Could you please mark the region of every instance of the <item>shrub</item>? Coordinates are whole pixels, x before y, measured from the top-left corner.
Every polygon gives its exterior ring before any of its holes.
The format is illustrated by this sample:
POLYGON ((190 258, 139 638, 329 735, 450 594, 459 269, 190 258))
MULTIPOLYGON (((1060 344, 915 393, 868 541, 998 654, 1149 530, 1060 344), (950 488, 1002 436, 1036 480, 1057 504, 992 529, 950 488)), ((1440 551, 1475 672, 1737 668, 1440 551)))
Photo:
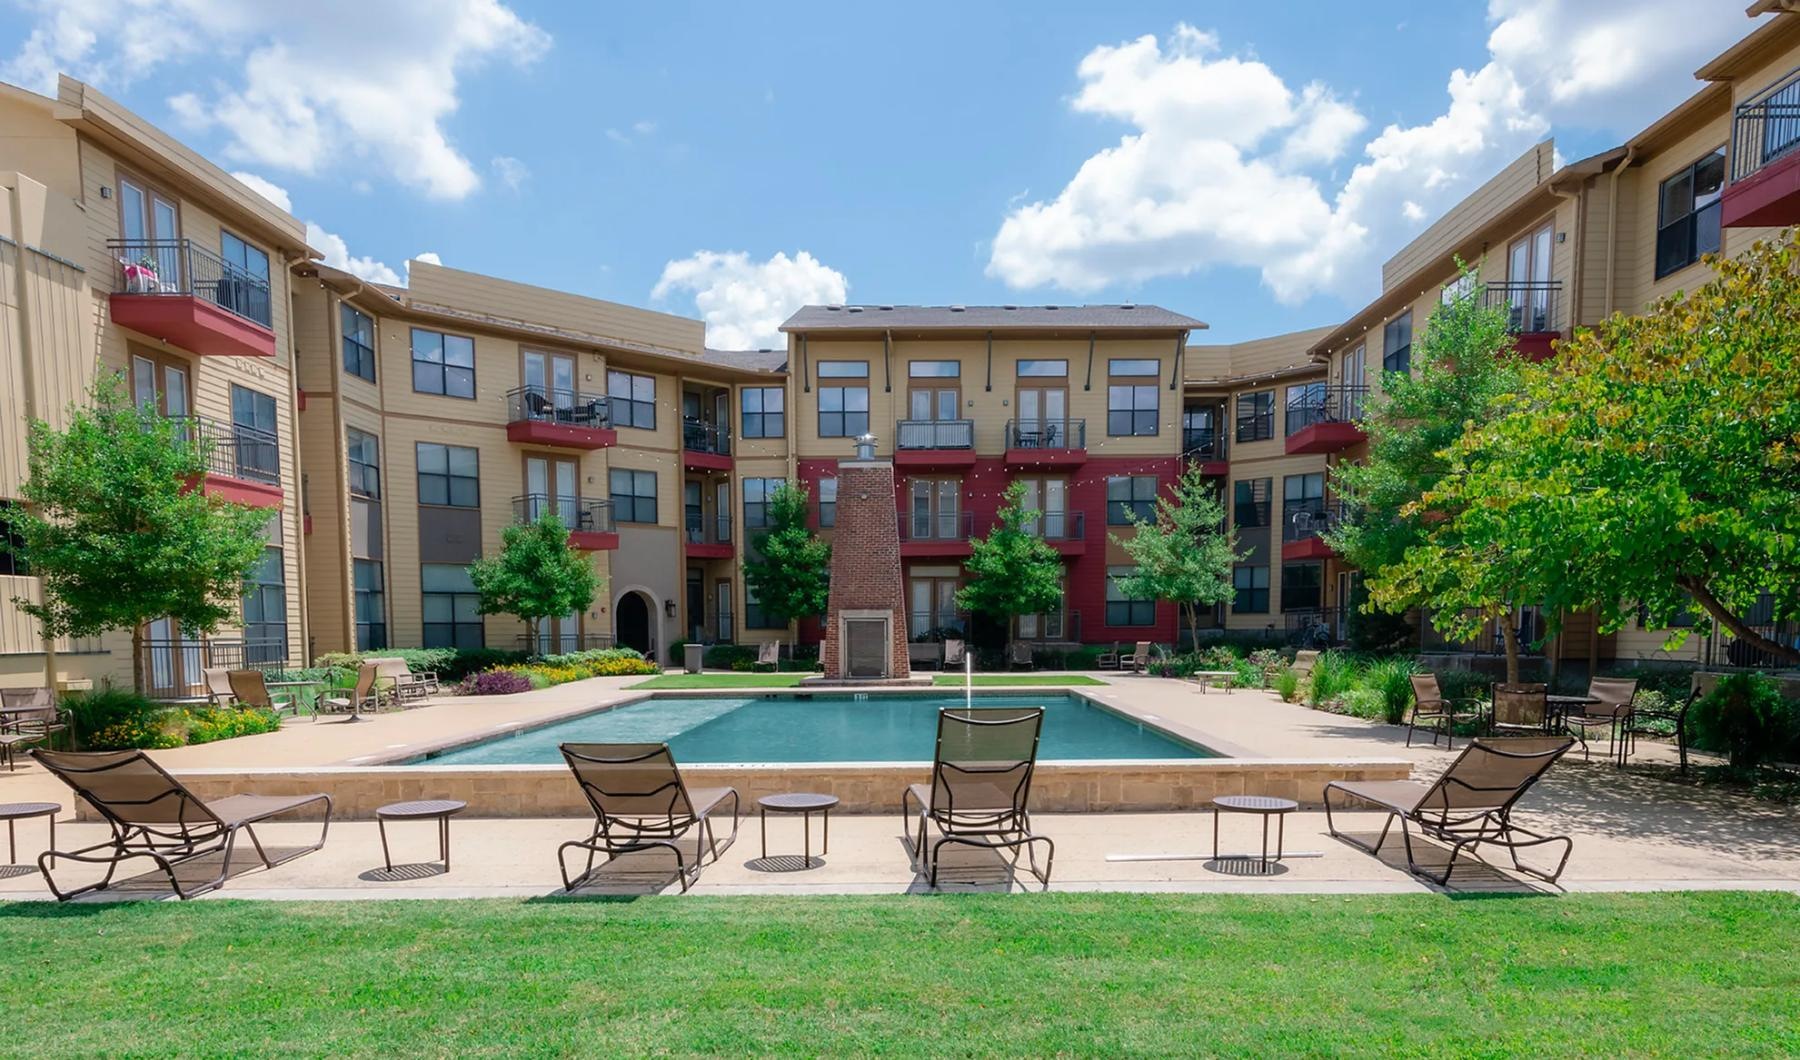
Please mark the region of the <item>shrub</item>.
POLYGON ((1378 716, 1389 724, 1400 724, 1405 720, 1412 698, 1411 677, 1418 667, 1409 659, 1396 657, 1378 660, 1368 665, 1363 672, 1362 686, 1379 694, 1382 701, 1382 709, 1378 716))
POLYGON ((347 669, 354 672, 365 658, 401 658, 414 672, 435 671, 443 682, 457 681, 471 674, 503 665, 520 663, 526 660, 526 653, 492 648, 468 649, 442 648, 391 648, 362 652, 328 653, 313 660, 315 668, 347 669))
POLYGON ((1236 676, 1232 681, 1232 686, 1236 688, 1263 688, 1265 683, 1265 673, 1263 669, 1247 659, 1239 659, 1235 664, 1236 676))
POLYGON ((531 679, 524 674, 508 670, 489 670, 465 679, 458 694, 473 696, 516 694, 533 690, 531 679))
POLYGON ((1357 684, 1357 665, 1348 655, 1337 651, 1325 651, 1318 656, 1310 672, 1308 686, 1308 701, 1315 706, 1324 705, 1340 698, 1357 684))
POLYGON ((280 720, 275 711, 256 708, 227 707, 223 708, 202 708, 186 711, 182 723, 186 729, 186 743, 201 744, 242 736, 271 732, 280 729, 280 720))
POLYGON ((1760 674, 1738 673, 1721 678, 1714 690, 1694 704, 1687 721, 1694 747, 1726 754, 1733 767, 1746 768, 1789 757, 1800 734, 1800 708, 1782 698, 1774 681, 1760 674))
POLYGON ((1450 669, 1435 671, 1441 695, 1447 703, 1466 704, 1489 701, 1493 677, 1473 670, 1450 669))
POLYGON ((1335 709, 1344 714, 1367 720, 1377 720, 1386 717, 1386 699, 1378 689, 1364 685, 1359 685, 1344 692, 1335 702, 1335 709))
POLYGON ((1284 702, 1295 702, 1299 694, 1301 679, 1299 674, 1289 667, 1283 666, 1274 674, 1273 687, 1284 702))
POLYGON ((63 698, 62 706, 69 711, 75 736, 83 748, 89 750, 115 750, 181 746, 180 736, 166 732, 167 708, 130 689, 107 687, 86 693, 73 693, 63 698))

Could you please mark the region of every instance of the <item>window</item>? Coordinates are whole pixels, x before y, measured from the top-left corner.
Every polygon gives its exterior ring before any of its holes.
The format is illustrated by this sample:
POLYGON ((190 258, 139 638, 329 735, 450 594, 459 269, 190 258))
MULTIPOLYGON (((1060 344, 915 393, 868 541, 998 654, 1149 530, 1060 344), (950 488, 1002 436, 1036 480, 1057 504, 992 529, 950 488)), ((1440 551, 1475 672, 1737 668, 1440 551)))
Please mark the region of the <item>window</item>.
POLYGON ((656 472, 612 469, 610 473, 610 496, 616 521, 653 524, 657 522, 657 485, 656 472))
POLYGON ((1105 624, 1110 627, 1150 626, 1155 623, 1155 602, 1151 600, 1138 600, 1127 597, 1120 585, 1118 579, 1130 577, 1137 572, 1135 567, 1108 567, 1105 609, 1105 624))
POLYGON ((867 362, 821 361, 818 368, 820 382, 818 392, 818 433, 820 437, 855 437, 868 432, 869 389, 866 383, 858 385, 840 383, 826 384, 826 379, 868 379, 867 362))
POLYGON ((1715 151, 1663 181, 1659 187, 1659 202, 1655 276, 1659 279, 1695 262, 1704 254, 1720 250, 1720 204, 1725 171, 1724 151, 1715 151))
POLYGON ((960 361, 933 360, 933 361, 915 361, 909 362, 908 370, 909 378, 960 378, 960 361))
POLYGON ((1476 277, 1470 273, 1460 273, 1456 279, 1443 286, 1440 295, 1441 302, 1445 305, 1451 305, 1462 299, 1473 296, 1476 289, 1476 277))
POLYGON ((953 478, 938 479, 926 478, 909 479, 910 509, 910 538, 916 540, 961 540, 967 537, 961 518, 961 480, 953 478))
POLYGON ((422 607, 423 618, 422 646, 428 648, 446 647, 461 649, 478 649, 485 646, 482 617, 479 611, 479 598, 465 565, 425 563, 421 565, 422 607))
POLYGON ((1153 436, 1159 433, 1159 393, 1155 378, 1159 371, 1160 362, 1153 360, 1110 359, 1109 363, 1108 412, 1108 436, 1153 436), (1147 377, 1149 382, 1141 383, 1121 381, 1147 377))
POLYGON ((353 495, 371 498, 380 498, 379 441, 377 437, 349 427, 347 431, 350 489, 353 495))
POLYGON ((614 425, 650 430, 654 430, 656 425, 655 406, 655 379, 651 376, 638 375, 610 369, 607 374, 609 402, 614 425))
POLYGON ((745 617, 745 629, 785 629, 787 625, 765 612, 753 589, 746 582, 744 594, 745 617))
POLYGON ((1283 564, 1281 584, 1281 611, 1303 611, 1320 609, 1322 601, 1322 564, 1316 562, 1283 564))
POLYGON ((228 266, 214 288, 215 301, 222 306, 254 321, 268 325, 272 323, 270 292, 270 260, 267 253, 227 231, 221 230, 221 256, 228 266))
POLYGON ((1238 565, 1234 569, 1233 575, 1234 585, 1233 613, 1240 614, 1267 613, 1269 609, 1269 570, 1267 566, 1238 565))
POLYGON ((1154 511, 1157 489, 1157 479, 1152 476, 1131 476, 1127 477, 1108 477, 1107 482, 1107 522, 1109 526, 1132 526, 1132 516, 1142 523, 1154 519, 1154 511))
POLYGON ((216 454, 215 458, 228 455, 239 478, 248 477, 272 482, 279 481, 280 471, 275 400, 273 396, 233 384, 230 393, 233 430, 228 454, 216 454))
POLYGON ((1067 359, 1024 359, 1017 363, 1016 375, 1020 378, 1051 377, 1067 377, 1067 359))
POLYGON ((344 371, 372 382, 376 379, 373 319, 347 304, 340 304, 340 317, 342 333, 344 371))
POLYGON ((387 629, 385 619, 385 601, 382 563, 374 560, 353 559, 354 608, 357 650, 377 650, 387 648, 387 629))
POLYGON ((247 657, 261 659, 286 659, 287 619, 282 548, 266 547, 261 559, 246 577, 242 605, 243 635, 247 657))
POLYGON ((1242 528, 1267 527, 1270 523, 1270 496, 1272 485, 1272 478, 1237 480, 1234 486, 1234 526, 1242 528))
POLYGON ((1311 425, 1326 420, 1327 384, 1322 381, 1286 387, 1285 436, 1289 437, 1311 425))
POLYGON ((1386 372, 1406 372, 1410 370, 1410 356, 1412 341, 1412 315, 1409 309, 1384 326, 1383 355, 1383 367, 1386 372))
POLYGON ((1324 474, 1316 472, 1285 476, 1283 480, 1284 492, 1283 498, 1284 540, 1299 540, 1318 535, 1324 528, 1325 503, 1324 498, 1324 474))
POLYGON ((1239 443, 1272 439, 1274 435, 1274 390, 1239 395, 1237 402, 1236 439, 1239 443))
POLYGON ((433 443, 416 443, 418 477, 418 504, 479 508, 479 454, 476 448, 433 443))
POLYGON ((769 525, 768 512, 768 498, 779 488, 783 481, 781 478, 745 478, 742 485, 745 531, 767 529, 769 525))
POLYGON ((19 511, 19 502, 0 501, 0 575, 25 576, 30 573, 24 557, 24 542, 16 522, 19 511))
POLYGON ((779 387, 756 387, 743 389, 741 397, 742 436, 746 438, 782 438, 785 434, 785 391, 779 387))
POLYGON ((838 481, 833 477, 819 480, 818 487, 818 505, 819 509, 818 524, 820 528, 829 528, 835 526, 838 481))
POLYGON ((416 328, 410 330, 413 368, 413 388, 415 392, 470 399, 475 397, 473 340, 469 337, 416 328))

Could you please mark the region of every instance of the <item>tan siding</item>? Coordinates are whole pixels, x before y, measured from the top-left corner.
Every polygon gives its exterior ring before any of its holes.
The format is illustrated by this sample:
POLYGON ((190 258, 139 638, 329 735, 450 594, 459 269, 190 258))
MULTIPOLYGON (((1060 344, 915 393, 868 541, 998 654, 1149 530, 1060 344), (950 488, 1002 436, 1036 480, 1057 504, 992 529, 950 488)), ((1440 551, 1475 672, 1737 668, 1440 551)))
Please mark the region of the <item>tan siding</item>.
POLYGON ((409 295, 415 300, 508 319, 567 328, 635 345, 640 344, 698 355, 704 348, 704 325, 699 321, 617 304, 414 261, 409 274, 409 295))
POLYGON ((1388 260, 1382 269, 1382 288, 1385 292, 1401 279, 1439 259, 1446 257, 1552 173, 1555 167, 1553 141, 1544 141, 1529 150, 1474 191, 1388 260))

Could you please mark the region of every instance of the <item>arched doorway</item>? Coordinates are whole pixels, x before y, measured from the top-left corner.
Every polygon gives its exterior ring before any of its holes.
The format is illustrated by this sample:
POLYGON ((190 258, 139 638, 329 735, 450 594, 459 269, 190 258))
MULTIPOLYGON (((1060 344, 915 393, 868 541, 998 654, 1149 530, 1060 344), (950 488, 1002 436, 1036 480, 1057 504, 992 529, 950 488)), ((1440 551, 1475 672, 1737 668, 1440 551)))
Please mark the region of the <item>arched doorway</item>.
POLYGON ((617 644, 637 650, 647 655, 651 655, 651 603, 643 593, 632 590, 620 598, 615 609, 615 639, 617 644))

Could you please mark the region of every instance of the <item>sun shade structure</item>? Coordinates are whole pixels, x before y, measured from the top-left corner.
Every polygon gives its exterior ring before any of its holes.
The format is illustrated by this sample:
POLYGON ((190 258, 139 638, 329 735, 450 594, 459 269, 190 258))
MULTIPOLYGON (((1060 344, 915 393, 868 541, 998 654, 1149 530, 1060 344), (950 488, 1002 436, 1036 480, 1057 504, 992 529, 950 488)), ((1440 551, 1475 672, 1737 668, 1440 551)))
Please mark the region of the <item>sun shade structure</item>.
POLYGON ((323 847, 329 826, 332 799, 324 794, 289 796, 234 795, 211 801, 203 801, 140 751, 84 753, 36 750, 32 753, 45 768, 65 782, 109 824, 113 835, 103 842, 71 851, 48 851, 39 857, 39 867, 52 893, 62 901, 109 887, 120 863, 133 858, 148 858, 166 875, 175 894, 185 900, 218 888, 228 879, 238 833, 246 834, 265 868, 272 868, 323 847), (324 818, 317 843, 272 859, 252 826, 315 804, 324 803, 324 818), (56 886, 51 870, 58 859, 108 866, 101 881, 64 892, 56 886), (185 887, 175 871, 183 864, 215 854, 223 854, 216 877, 185 887))
POLYGON ((915 871, 923 861, 928 867, 929 884, 936 887, 941 849, 948 843, 988 849, 1010 848, 1027 854, 1030 873, 1047 886, 1054 856, 1054 844, 1049 838, 1032 834, 1028 802, 1044 710, 1040 707, 1005 708, 943 709, 940 713, 931 783, 910 785, 902 795, 902 817, 918 817, 913 853, 915 871), (936 825, 939 835, 926 852, 927 823, 936 825), (1041 871, 1036 864, 1035 845, 1045 845, 1047 856, 1041 871))
POLYGON ((1409 871, 1440 886, 1447 886, 1459 855, 1483 843, 1506 848, 1516 870, 1553 884, 1559 878, 1572 851, 1572 840, 1565 836, 1546 836, 1526 829, 1510 820, 1515 804, 1575 742, 1563 736, 1473 740, 1436 781, 1332 781, 1325 786, 1323 797, 1330 834, 1372 854, 1378 854, 1396 818, 1400 821, 1409 871), (1336 829, 1332 816, 1331 794, 1334 790, 1389 812, 1377 841, 1368 845, 1336 829), (1450 856, 1441 875, 1432 873, 1417 863, 1413 846, 1412 827, 1426 837, 1450 844, 1450 856), (1527 866, 1517 857, 1520 849, 1562 843, 1563 852, 1552 872, 1527 866))
POLYGON ((627 853, 665 849, 674 854, 681 891, 687 891, 709 859, 714 863, 736 838, 740 803, 737 790, 727 787, 688 789, 666 743, 564 743, 559 748, 596 817, 593 832, 585 839, 566 842, 557 849, 565 890, 573 890, 589 881, 596 870, 595 856, 605 854, 608 862, 627 853), (719 843, 710 817, 729 798, 733 825, 723 844, 719 843), (586 868, 578 877, 569 875, 567 851, 586 851, 586 868), (700 841, 693 860, 688 860, 678 841, 695 831, 700 841))

